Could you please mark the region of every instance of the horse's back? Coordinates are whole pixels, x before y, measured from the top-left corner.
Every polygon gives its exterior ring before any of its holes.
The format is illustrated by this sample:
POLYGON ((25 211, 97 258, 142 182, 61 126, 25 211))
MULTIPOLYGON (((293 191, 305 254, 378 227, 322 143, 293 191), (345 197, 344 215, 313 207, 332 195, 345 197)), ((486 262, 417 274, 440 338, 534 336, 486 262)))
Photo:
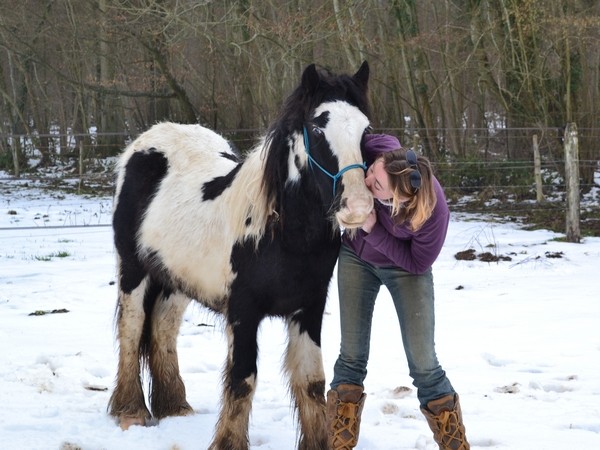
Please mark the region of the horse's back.
POLYGON ((121 167, 137 152, 157 151, 164 154, 169 163, 170 169, 180 173, 188 171, 195 171, 197 176, 205 175, 208 179, 222 174, 213 172, 226 170, 219 162, 224 158, 234 161, 238 159, 238 156, 229 143, 219 134, 209 129, 196 124, 181 124, 170 122, 163 122, 155 125, 143 133, 130 144, 122 156, 121 167))

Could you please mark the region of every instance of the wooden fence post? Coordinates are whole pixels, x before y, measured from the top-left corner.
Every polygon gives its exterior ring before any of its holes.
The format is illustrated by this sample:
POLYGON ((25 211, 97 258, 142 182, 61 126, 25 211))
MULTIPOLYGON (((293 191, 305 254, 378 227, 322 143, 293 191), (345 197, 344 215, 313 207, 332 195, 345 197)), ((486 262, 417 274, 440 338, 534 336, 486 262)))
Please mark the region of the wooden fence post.
POLYGON ((84 167, 85 169, 84 160, 84 151, 83 138, 81 138, 79 142, 79 155, 78 168, 79 176, 78 193, 81 193, 83 187, 84 181, 84 167))
POLYGON ((13 161, 14 174, 15 178, 20 178, 20 166, 19 157, 21 150, 21 136, 13 136, 11 148, 12 155, 13 161))
POLYGON ((580 195, 578 145, 578 138, 577 127, 575 123, 569 123, 566 128, 564 145, 565 153, 565 170, 566 192, 566 240, 569 242, 579 243, 581 238, 580 231, 580 195))
POLYGON ((533 134, 533 142, 534 164, 534 174, 536 189, 536 200, 538 204, 544 201, 544 197, 543 193, 541 173, 541 161, 538 142, 538 138, 537 134, 533 134))

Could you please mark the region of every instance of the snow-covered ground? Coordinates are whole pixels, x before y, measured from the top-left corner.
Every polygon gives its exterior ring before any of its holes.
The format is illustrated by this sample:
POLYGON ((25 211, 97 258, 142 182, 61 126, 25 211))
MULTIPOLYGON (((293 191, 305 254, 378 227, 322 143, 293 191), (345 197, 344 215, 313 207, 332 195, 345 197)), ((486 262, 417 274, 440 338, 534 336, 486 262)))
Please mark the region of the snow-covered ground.
MULTIPOLYGON (((16 449, 206 449, 210 443, 219 407, 221 369, 225 355, 225 339, 220 321, 197 304, 188 308, 179 340, 180 363, 190 403, 197 412, 191 417, 167 419, 153 426, 122 431, 105 412, 116 371, 116 348, 114 340, 115 260, 110 226, 98 226, 110 223, 111 198, 87 198, 3 184, 0 188, 0 449, 16 449)), ((444 250, 434 266, 437 306, 437 354, 461 398, 467 433, 473 449, 566 450, 600 448, 600 302, 599 287, 600 238, 587 238, 579 245, 554 240, 561 236, 548 231, 522 231, 517 224, 492 223, 484 217, 454 216, 444 250), (453 255, 468 248, 512 258, 500 262, 458 261, 453 255)), ((395 314, 388 293, 381 291, 375 313, 369 374, 366 383, 367 398, 358 449, 436 449, 408 375, 395 314)), ((280 320, 267 320, 261 325, 259 373, 250 430, 251 449, 293 450, 297 435, 280 366, 286 337, 280 320)), ((330 379, 339 344, 337 286, 333 278, 323 328, 323 350, 326 373, 330 379)))

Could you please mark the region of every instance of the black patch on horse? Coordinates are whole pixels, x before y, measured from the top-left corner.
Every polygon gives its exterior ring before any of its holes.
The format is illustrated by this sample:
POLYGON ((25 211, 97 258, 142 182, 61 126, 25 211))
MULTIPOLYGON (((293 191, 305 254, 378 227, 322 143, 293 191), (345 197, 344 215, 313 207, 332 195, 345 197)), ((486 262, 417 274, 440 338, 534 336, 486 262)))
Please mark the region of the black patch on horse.
POLYGON ((237 163, 238 161, 239 163, 239 156, 236 154, 229 153, 225 152, 220 152, 219 155, 224 158, 228 159, 237 163))
POLYGON ((223 191, 230 186, 234 179, 237 173, 241 167, 241 164, 239 164, 225 176, 217 177, 203 185, 202 190, 203 198, 202 196, 203 201, 213 200, 222 194, 223 191))
POLYGON ((127 162, 125 169, 125 176, 122 184, 113 218, 114 240, 117 251, 121 258, 120 281, 121 290, 125 293, 129 293, 139 285, 143 279, 146 272, 137 255, 137 234, 144 214, 168 169, 168 161, 164 154, 152 148, 146 151, 134 153, 127 162))
POLYGON ((325 128, 327 124, 329 121, 329 111, 326 111, 321 114, 313 119, 313 123, 320 128, 325 128))

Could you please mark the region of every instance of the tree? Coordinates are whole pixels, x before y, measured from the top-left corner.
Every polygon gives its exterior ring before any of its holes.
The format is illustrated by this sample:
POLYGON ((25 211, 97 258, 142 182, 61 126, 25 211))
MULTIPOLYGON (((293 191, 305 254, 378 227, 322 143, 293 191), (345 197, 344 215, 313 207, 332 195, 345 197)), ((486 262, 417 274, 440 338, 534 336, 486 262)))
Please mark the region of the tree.
MULTIPOLYGON (((313 62, 331 70, 353 72, 365 58, 371 65, 370 89, 374 126, 399 134, 407 146, 418 132, 425 153, 433 159, 495 155, 512 158, 527 154, 531 139, 524 130, 519 140, 500 148, 490 148, 488 136, 510 127, 558 130, 571 121, 579 125, 582 163, 590 166, 580 172, 591 183, 593 171, 591 161, 599 159, 600 149, 594 144, 600 123, 600 3, 587 0, 394 0, 386 3, 379 0, 284 0, 227 0, 201 3, 196 0, 100 0, 91 3, 72 0, 4 0, 0 6, 0 86, 1 130, 36 138, 35 145, 47 162, 56 148, 73 150, 66 133, 80 135, 95 127, 100 132, 116 133, 95 142, 96 147, 112 154, 126 143, 122 133, 133 135, 161 120, 201 123, 218 130, 266 128, 285 96, 294 88, 304 67, 313 62)), ((542 137, 540 144, 559 160, 561 146, 542 137)), ((21 141, 13 141, 10 150, 18 150, 21 141)), ((9 142, 4 139, 4 153, 8 152, 9 142)))

